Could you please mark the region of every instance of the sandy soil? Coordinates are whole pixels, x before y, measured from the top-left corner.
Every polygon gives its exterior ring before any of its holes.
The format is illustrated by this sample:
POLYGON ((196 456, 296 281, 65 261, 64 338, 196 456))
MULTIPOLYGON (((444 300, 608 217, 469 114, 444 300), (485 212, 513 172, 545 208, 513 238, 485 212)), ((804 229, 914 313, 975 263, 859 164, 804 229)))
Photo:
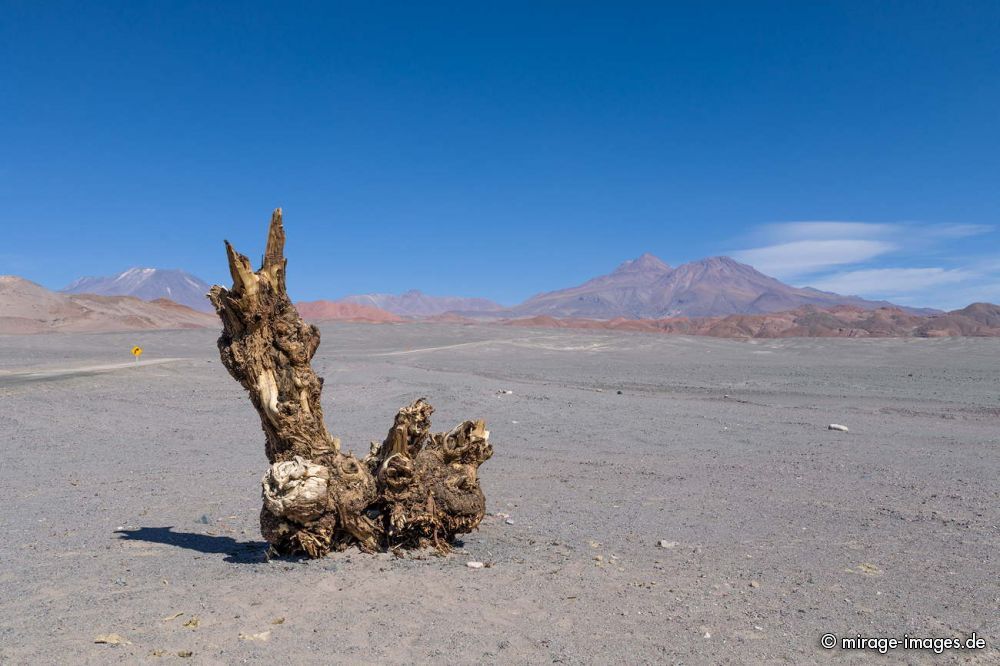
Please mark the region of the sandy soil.
POLYGON ((486 417, 497 454, 481 470, 490 510, 511 517, 490 516, 453 556, 400 559, 347 552, 316 561, 265 561, 257 526, 260 477, 266 465, 257 417, 242 390, 220 367, 212 331, 0 337, 0 483, 5 499, 0 510, 0 663, 363 663, 862 663, 879 655, 820 648, 821 634, 950 637, 976 633, 992 646, 985 652, 894 652, 891 662, 997 662, 1000 639, 1000 531, 1000 339, 792 340, 738 341, 653 335, 430 325, 326 325, 315 367, 327 379, 324 397, 330 430, 357 452, 383 436, 396 408, 421 395, 432 399, 440 430, 465 417, 486 417), (128 350, 137 343, 146 350, 142 360, 174 359, 167 363, 131 364, 128 350), (93 643, 96 636, 113 632, 130 643, 117 646, 93 643), (464 566, 471 559, 493 565, 477 571, 464 566), (849 433, 826 430, 830 422, 849 426, 849 433))

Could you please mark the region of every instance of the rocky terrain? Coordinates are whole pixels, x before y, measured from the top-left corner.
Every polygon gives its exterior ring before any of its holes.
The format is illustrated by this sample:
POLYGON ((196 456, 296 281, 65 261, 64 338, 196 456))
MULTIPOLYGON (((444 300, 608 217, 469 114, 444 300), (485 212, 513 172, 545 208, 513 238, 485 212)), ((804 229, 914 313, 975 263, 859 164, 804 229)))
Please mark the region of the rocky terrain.
POLYGON ((215 315, 197 311, 166 299, 147 301, 128 296, 103 296, 91 294, 70 295, 53 292, 39 285, 15 276, 0 276, 0 334, 31 334, 51 332, 90 332, 217 327, 219 322, 215 315))
POLYGON ((413 324, 404 326, 326 323, 313 366, 324 379, 323 406, 329 429, 356 453, 367 453, 373 430, 414 397, 433 399, 435 431, 470 415, 487 419, 495 454, 479 471, 490 515, 450 556, 334 553, 321 560, 267 559, 258 524, 265 443, 258 416, 218 359, 217 330, 0 337, 0 433, 5 453, 0 479, 6 501, 0 504, 0 663, 7 665, 139 663, 250 664, 729 664, 998 663, 1000 582, 1000 504, 997 500, 1000 341, 994 338, 733 340, 591 331, 413 324), (974 632, 989 643, 987 650, 852 652, 820 648, 822 634, 965 638, 974 632), (126 351, 138 342, 147 352, 134 364, 126 351))
POLYGON ((210 285, 199 278, 183 271, 148 268, 132 268, 113 276, 80 278, 61 290, 63 293, 74 294, 84 293, 111 296, 130 296, 149 301, 165 298, 199 311, 214 312, 206 297, 210 285))
POLYGON ((935 315, 918 315, 895 308, 864 309, 856 306, 838 306, 826 309, 808 306, 785 312, 755 315, 731 315, 723 317, 644 319, 624 319, 602 320, 541 316, 503 321, 508 326, 630 331, 735 338, 832 337, 862 338, 867 337, 899 337, 1000 336, 1000 306, 986 303, 976 303, 962 309, 935 315))

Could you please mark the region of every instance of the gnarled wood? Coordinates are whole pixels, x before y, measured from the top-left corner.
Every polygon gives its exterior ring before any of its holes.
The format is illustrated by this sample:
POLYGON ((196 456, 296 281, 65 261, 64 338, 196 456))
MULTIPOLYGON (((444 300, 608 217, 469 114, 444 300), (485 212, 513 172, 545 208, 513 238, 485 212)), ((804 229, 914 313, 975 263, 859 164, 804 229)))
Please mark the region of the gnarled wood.
POLYGON ((340 450, 340 441, 326 430, 320 400, 323 382, 309 366, 321 339, 317 328, 304 322, 287 296, 285 284, 284 232, 280 207, 273 212, 261 268, 254 272, 249 260, 225 242, 233 287, 214 286, 208 295, 222 321, 223 331, 218 341, 222 362, 233 377, 248 391, 266 436, 266 454, 271 466, 262 479, 263 508, 261 514, 262 535, 279 554, 305 553, 313 558, 354 544, 368 552, 387 548, 432 546, 444 553, 455 535, 475 530, 485 513, 485 499, 478 481, 478 467, 493 454, 483 421, 466 421, 446 433, 430 434, 431 405, 422 398, 399 411, 382 445, 374 444, 364 461, 340 450))

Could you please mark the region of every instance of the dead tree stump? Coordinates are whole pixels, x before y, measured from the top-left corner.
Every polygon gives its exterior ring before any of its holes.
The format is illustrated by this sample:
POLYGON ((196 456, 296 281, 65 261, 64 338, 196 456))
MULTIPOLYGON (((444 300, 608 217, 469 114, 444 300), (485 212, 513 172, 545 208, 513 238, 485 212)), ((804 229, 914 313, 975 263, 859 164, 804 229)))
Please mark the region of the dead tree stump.
POLYGON ((266 436, 265 450, 270 466, 262 480, 263 506, 260 519, 262 534, 277 554, 303 553, 314 558, 355 545, 368 553, 386 549, 431 547, 446 553, 455 535, 475 530, 485 514, 485 499, 478 480, 478 467, 493 455, 484 421, 466 421, 445 433, 430 433, 431 405, 422 398, 399 410, 382 444, 374 442, 364 460, 341 451, 340 441, 326 430, 320 399, 323 382, 309 365, 320 343, 319 329, 303 321, 286 293, 282 209, 273 212, 261 268, 253 272, 250 261, 225 242, 233 287, 213 286, 208 296, 222 320, 223 330, 218 342, 221 360, 231 375, 247 390, 266 436))

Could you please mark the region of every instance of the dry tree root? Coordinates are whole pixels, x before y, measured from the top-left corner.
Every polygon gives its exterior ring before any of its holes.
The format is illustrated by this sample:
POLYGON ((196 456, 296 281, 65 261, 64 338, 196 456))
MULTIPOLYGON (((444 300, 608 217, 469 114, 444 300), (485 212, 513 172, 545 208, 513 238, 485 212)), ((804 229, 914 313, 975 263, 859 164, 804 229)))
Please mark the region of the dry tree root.
POLYGON ((304 322, 286 294, 285 280, 284 235, 281 208, 273 213, 261 268, 254 272, 248 259, 225 242, 233 287, 213 286, 208 296, 222 320, 223 331, 218 341, 221 359, 230 374, 248 391, 266 436, 266 455, 271 465, 262 480, 263 506, 260 519, 262 534, 276 553, 286 555, 302 553, 314 558, 355 545, 367 553, 387 549, 433 547, 444 554, 455 535, 475 530, 485 514, 485 499, 477 478, 478 467, 493 455, 484 421, 466 421, 445 433, 430 433, 431 405, 422 398, 399 410, 384 442, 373 442, 370 453, 362 460, 341 450, 339 441, 326 430, 320 400, 323 382, 309 366, 320 342, 319 329, 304 322))

